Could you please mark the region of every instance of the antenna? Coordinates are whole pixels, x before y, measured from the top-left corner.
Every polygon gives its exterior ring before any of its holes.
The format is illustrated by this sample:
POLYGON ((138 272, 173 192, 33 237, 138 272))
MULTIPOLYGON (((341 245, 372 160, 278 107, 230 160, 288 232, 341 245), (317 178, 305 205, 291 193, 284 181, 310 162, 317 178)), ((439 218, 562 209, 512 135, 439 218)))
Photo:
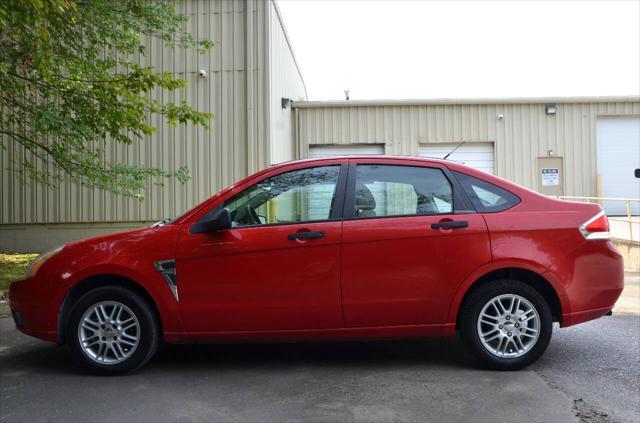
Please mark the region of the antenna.
POLYGON ((456 146, 456 147, 443 157, 443 160, 445 160, 452 154, 460 147, 464 144, 465 144, 466 141, 463 141, 456 146))

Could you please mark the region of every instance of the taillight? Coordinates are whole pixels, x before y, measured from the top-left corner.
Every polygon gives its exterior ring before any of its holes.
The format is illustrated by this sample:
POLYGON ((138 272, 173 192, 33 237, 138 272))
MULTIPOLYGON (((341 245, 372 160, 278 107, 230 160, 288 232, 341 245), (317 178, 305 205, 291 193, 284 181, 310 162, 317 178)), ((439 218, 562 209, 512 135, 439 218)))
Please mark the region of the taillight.
POLYGON ((610 239, 609 224, 607 217, 604 211, 600 211, 600 212, 582 224, 579 229, 583 236, 588 240, 597 240, 610 239))

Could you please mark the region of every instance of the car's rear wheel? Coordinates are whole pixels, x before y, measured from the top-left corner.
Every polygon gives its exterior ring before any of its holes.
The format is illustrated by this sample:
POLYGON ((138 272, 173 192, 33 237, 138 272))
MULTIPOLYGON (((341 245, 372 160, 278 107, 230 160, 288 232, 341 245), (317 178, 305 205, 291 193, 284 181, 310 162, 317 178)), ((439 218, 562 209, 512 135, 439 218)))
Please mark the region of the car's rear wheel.
POLYGON ((92 290, 81 297, 72 308, 67 324, 67 336, 69 349, 75 362, 90 373, 101 374, 120 374, 132 372, 141 367, 153 357, 158 347, 160 336, 159 325, 152 309, 146 301, 133 291, 117 286, 106 286, 92 290))
POLYGON ((531 364, 543 354, 551 339, 553 320, 549 306, 542 295, 528 284, 514 280, 497 280, 485 284, 476 289, 466 301, 461 312, 459 326, 461 337, 472 354, 486 367, 502 370, 516 370, 531 364))

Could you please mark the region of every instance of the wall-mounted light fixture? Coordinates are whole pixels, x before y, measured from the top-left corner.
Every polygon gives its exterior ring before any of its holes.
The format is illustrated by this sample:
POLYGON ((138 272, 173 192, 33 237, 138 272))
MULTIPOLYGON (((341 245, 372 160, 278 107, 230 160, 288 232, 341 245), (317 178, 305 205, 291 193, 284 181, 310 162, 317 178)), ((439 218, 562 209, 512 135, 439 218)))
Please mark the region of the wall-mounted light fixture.
POLYGON ((345 100, 350 100, 350 91, 349 89, 345 89, 344 92, 345 96, 345 100))
POLYGON ((555 154, 553 149, 549 149, 548 152, 547 151, 549 157, 555 156, 553 155, 555 154))
POLYGON ((504 114, 502 112, 498 112, 496 115, 496 119, 499 120, 503 120, 504 118, 504 114))
POLYGON ((282 109, 286 109, 290 107, 292 99, 283 97, 281 99, 281 105, 282 109))
POLYGON ((557 109, 556 104, 546 104, 545 107, 545 113, 548 115, 555 115, 557 111, 557 109))
POLYGON ((198 72, 199 77, 202 78, 207 78, 207 71, 203 69, 200 69, 198 72))

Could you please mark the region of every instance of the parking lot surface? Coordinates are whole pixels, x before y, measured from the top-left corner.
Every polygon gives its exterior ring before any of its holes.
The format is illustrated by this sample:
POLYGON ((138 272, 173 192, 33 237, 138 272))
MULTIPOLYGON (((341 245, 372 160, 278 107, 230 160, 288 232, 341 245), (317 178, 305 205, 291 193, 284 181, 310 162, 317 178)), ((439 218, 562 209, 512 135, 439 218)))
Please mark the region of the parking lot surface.
POLYGON ((162 354, 136 374, 122 377, 96 377, 84 375, 73 366, 65 348, 31 338, 16 331, 10 318, 0 319, 0 422, 71 421, 117 422, 126 421, 345 421, 484 421, 488 422, 547 421, 639 422, 640 415, 640 317, 634 313, 616 315, 566 329, 556 329, 549 350, 535 365, 518 372, 491 372, 477 369, 457 339, 413 341, 299 344, 181 345, 166 346, 162 354))

